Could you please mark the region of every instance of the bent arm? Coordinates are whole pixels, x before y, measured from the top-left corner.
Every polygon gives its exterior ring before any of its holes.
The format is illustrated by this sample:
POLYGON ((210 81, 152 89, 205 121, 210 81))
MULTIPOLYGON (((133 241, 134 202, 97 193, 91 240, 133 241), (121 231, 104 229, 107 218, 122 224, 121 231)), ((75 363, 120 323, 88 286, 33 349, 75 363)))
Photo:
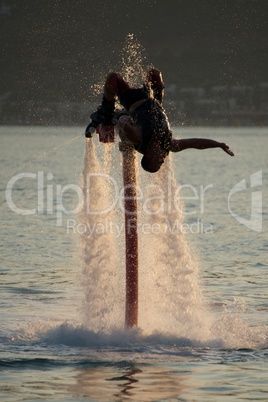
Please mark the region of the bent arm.
POLYGON ((220 148, 231 156, 234 156, 234 154, 230 149, 225 143, 221 143, 217 141, 211 139, 197 138, 191 138, 187 139, 172 139, 171 144, 171 151, 174 152, 178 152, 187 149, 192 148, 201 150, 203 149, 214 148, 219 147, 220 148))

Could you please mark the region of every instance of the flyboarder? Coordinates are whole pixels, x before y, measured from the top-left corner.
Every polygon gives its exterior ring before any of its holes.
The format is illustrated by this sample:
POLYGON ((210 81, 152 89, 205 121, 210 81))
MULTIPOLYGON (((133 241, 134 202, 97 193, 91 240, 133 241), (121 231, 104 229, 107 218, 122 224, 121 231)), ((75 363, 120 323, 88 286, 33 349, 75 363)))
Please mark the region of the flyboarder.
POLYGON ((91 128, 100 126, 107 132, 113 133, 114 119, 117 114, 118 123, 128 140, 134 145, 135 149, 143 155, 141 162, 143 169, 151 173, 157 172, 160 168, 169 152, 179 152, 190 148, 201 149, 214 148, 218 147, 231 156, 235 155, 226 144, 211 139, 199 138, 177 139, 172 138, 172 133, 165 110, 163 109, 164 85, 161 72, 153 67, 147 72, 146 79, 142 88, 131 88, 119 73, 112 72, 107 77, 104 87, 104 91, 102 101, 96 112, 91 115, 92 122, 88 125, 85 133, 86 137, 91 137, 91 128), (117 96, 124 109, 121 115, 115 111, 115 104, 117 96))

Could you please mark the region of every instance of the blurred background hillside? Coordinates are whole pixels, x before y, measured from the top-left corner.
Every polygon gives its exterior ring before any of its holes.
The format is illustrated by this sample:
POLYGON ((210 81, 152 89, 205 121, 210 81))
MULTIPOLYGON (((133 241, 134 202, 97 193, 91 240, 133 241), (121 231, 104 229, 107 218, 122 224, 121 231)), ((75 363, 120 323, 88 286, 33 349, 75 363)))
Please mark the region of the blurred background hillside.
POLYGON ((236 125, 268 125, 268 0, 114 0, 75 0, 0 0, 1 57, 0 62, 1 83, 0 92, 0 124, 87 124, 91 110, 100 100, 93 89, 102 83, 110 70, 120 70, 120 57, 127 35, 132 32, 144 48, 147 65, 152 64, 162 70, 166 86, 166 108, 174 124, 236 125))

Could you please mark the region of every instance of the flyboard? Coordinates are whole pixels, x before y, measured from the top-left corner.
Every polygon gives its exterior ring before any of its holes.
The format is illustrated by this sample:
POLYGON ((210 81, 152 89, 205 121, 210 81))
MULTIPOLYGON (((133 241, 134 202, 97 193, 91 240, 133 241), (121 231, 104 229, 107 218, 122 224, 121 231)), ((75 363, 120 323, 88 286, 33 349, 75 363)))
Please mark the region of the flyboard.
MULTIPOLYGON (((136 153, 133 145, 127 139, 122 129, 117 125, 120 138, 119 149, 122 154, 122 168, 124 191, 125 234, 125 254, 126 284, 125 307, 125 327, 128 329, 138 326, 138 234, 136 184, 136 168, 135 161, 136 153)), ((86 138, 91 138, 95 130, 99 137, 99 141, 103 143, 109 143, 114 142, 114 126, 104 126, 97 120, 97 113, 90 116, 92 120, 87 127, 85 133, 86 138)), ((121 115, 127 113, 123 111, 114 115, 117 120, 121 115)))

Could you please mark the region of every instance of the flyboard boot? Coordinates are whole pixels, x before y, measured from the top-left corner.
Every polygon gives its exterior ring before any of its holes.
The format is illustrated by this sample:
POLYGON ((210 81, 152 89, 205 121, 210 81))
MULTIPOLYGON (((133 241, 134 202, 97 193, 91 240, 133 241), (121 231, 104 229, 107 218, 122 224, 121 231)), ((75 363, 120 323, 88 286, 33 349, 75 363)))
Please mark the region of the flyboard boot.
POLYGON ((91 121, 85 130, 85 134, 86 138, 91 138, 95 130, 99 136, 99 141, 105 143, 110 142, 114 142, 114 127, 113 118, 115 106, 115 100, 109 102, 104 96, 102 102, 95 112, 90 115, 91 121))
POLYGON ((90 117, 91 121, 87 127, 84 135, 88 138, 92 137, 95 130, 99 135, 99 141, 106 143, 110 142, 114 142, 114 126, 116 123, 118 117, 118 113, 115 113, 115 106, 116 96, 120 96, 122 93, 126 92, 129 88, 128 84, 124 81, 121 75, 116 73, 110 73, 107 78, 104 87, 104 93, 101 105, 98 108, 96 112, 92 113, 90 117))

